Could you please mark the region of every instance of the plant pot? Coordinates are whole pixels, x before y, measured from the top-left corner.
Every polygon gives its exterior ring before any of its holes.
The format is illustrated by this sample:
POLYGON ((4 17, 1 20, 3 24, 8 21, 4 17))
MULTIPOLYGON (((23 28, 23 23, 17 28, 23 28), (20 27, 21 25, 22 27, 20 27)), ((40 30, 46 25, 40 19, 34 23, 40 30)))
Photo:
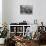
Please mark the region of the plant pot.
POLYGON ((4 44, 4 42, 5 38, 0 38, 0 44, 4 44))

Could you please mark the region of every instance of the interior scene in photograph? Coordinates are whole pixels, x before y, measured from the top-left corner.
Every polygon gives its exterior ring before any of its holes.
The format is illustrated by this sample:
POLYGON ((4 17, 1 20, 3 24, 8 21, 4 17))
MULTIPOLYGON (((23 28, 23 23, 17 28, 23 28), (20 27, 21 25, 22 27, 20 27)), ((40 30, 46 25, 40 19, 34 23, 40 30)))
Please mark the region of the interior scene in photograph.
POLYGON ((46 46, 46 0, 0 0, 0 46, 46 46))

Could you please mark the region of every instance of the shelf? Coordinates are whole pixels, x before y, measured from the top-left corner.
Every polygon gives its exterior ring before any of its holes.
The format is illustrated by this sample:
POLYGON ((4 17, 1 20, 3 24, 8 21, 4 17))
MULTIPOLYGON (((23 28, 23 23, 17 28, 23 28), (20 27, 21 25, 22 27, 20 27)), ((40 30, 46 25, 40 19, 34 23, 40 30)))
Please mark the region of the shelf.
POLYGON ((18 33, 24 33, 22 32, 15 32, 18 33))
POLYGON ((11 26, 32 26, 30 25, 8 25, 11 26))
POLYGON ((14 30, 15 30, 18 35, 21 34, 24 36, 26 32, 26 28, 32 26, 30 25, 9 25, 10 29, 10 33, 15 33, 14 30), (14 27, 15 27, 15 28, 14 29, 14 27), (21 31, 20 32, 20 30, 21 30, 21 31), (14 32, 11 32, 12 31, 14 32))
MULTIPOLYGON (((24 33, 22 32, 15 32, 18 33, 24 33)), ((14 32, 9 32, 12 33, 16 33, 14 32)))
POLYGON ((9 32, 12 33, 16 33, 14 32, 9 32))

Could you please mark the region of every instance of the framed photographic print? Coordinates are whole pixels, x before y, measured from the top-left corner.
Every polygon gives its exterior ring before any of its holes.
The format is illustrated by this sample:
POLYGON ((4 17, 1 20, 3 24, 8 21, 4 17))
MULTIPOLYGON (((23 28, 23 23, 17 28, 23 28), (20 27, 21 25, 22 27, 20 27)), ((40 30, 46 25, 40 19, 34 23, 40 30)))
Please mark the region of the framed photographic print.
POLYGON ((33 10, 33 9, 32 5, 20 5, 20 14, 32 14, 33 10))

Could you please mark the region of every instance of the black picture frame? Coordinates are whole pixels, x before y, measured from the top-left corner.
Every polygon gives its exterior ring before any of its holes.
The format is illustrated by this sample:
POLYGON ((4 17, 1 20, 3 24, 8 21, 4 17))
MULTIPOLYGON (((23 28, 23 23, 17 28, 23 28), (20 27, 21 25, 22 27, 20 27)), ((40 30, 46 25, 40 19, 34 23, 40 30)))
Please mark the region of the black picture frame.
POLYGON ((20 14, 32 14, 33 12, 33 6, 31 5, 20 5, 20 14))

